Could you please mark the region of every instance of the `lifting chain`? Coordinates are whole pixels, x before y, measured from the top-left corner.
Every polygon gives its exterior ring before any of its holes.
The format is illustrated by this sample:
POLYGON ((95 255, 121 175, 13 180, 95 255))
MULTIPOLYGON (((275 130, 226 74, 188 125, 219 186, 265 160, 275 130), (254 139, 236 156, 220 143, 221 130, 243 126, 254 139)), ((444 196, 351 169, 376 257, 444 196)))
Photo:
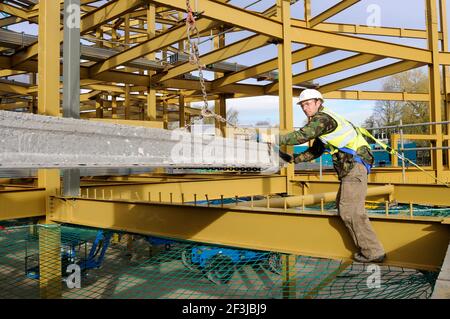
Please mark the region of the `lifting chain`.
MULTIPOLYGON (((198 14, 193 12, 190 4, 190 0, 186 0, 187 13, 186 20, 187 31, 187 35, 189 50, 189 62, 194 65, 196 65, 199 75, 199 80, 201 88, 203 101, 203 106, 201 112, 200 119, 207 118, 213 118, 219 122, 226 123, 237 130, 243 129, 245 133, 248 131, 244 128, 239 128, 234 124, 230 122, 225 118, 219 115, 208 109, 208 99, 203 72, 206 67, 201 64, 200 57, 199 48, 200 38, 198 29, 196 25, 196 18, 198 14), (191 36, 192 33, 195 36, 196 40, 194 41, 191 36)), ((185 125, 184 129, 188 129, 193 124, 193 120, 190 121, 192 122, 185 125)))

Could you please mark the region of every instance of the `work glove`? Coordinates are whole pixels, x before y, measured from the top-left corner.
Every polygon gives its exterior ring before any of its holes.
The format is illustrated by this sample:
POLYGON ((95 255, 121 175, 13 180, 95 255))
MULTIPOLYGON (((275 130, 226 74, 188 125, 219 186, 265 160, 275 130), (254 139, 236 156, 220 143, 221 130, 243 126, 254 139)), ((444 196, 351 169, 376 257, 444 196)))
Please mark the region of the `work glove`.
POLYGON ((279 157, 281 158, 284 163, 292 163, 293 161, 293 157, 290 155, 280 150, 279 145, 274 144, 273 146, 272 144, 272 148, 274 152, 274 153, 278 153, 279 157))
POLYGON ((288 163, 292 163, 293 161, 293 156, 290 155, 280 150, 278 150, 279 156, 282 160, 288 163))

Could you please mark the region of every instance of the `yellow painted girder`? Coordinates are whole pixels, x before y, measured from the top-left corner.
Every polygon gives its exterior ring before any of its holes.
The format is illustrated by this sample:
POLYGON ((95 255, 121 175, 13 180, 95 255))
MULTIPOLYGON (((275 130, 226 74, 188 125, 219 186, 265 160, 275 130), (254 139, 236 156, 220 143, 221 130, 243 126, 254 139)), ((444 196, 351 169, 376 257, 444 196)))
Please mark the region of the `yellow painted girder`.
POLYGON ((25 71, 9 70, 0 70, 0 77, 5 77, 9 76, 23 74, 27 72, 25 71))
POLYGON ((38 189, 6 190, 0 190, 0 220, 5 220, 41 216, 45 215, 45 188, 36 188, 38 189))
POLYGON ((3 110, 12 110, 20 108, 27 108, 31 105, 26 102, 16 102, 14 103, 1 103, 0 105, 0 109, 3 110))
MULTIPOLYGON (((297 85, 301 83, 319 78, 335 73, 346 70, 369 63, 383 59, 385 57, 366 54, 358 54, 358 55, 347 58, 327 64, 318 68, 313 69, 296 75, 292 78, 293 85, 297 85)), ((278 90, 279 83, 275 83, 267 85, 265 92, 269 94, 279 91, 278 90)))
POLYGON ((198 180, 170 181, 157 183, 146 183, 145 180, 139 183, 114 184, 108 183, 92 186, 82 185, 82 194, 89 194, 90 197, 97 196, 97 198, 109 198, 148 199, 149 195, 153 200, 159 200, 159 193, 161 193, 162 200, 169 201, 171 192, 173 202, 182 202, 182 193, 185 201, 193 201, 196 193, 198 200, 205 200, 207 194, 209 199, 220 199, 222 194, 226 198, 238 196, 249 196, 253 195, 283 193, 286 192, 286 178, 281 176, 258 176, 256 177, 232 177, 216 179, 209 178, 198 180))
MULTIPOLYGON (((96 9, 82 16, 80 22, 80 34, 82 35, 109 21, 114 19, 128 12, 132 11, 143 4, 141 0, 117 0, 108 2, 96 9)), ((32 58, 38 54, 38 43, 34 43, 27 47, 23 50, 13 55, 12 60, 13 65, 21 64, 27 60, 32 58)), ((63 29, 60 30, 59 38, 60 42, 63 40, 63 29)))
POLYGON ((117 0, 115 1, 110 1, 101 6, 97 9, 93 10, 86 14, 82 16, 80 23, 80 32, 85 33, 90 31, 94 29, 98 26, 104 24, 109 21, 133 11, 138 8, 144 5, 143 0, 117 0))
MULTIPOLYGON (((442 185, 434 185, 430 184, 425 181, 421 184, 404 184, 400 182, 394 182, 394 175, 398 176, 401 181, 401 168, 397 169, 393 169, 391 173, 389 173, 385 170, 386 175, 391 175, 390 182, 394 187, 393 199, 400 203, 409 203, 427 205, 446 206, 450 206, 450 188, 442 185)), ((335 174, 331 173, 334 180, 322 181, 315 181, 311 180, 306 176, 300 176, 296 175, 296 179, 298 182, 302 181, 307 182, 307 189, 310 194, 326 192, 337 191, 339 183, 335 178, 335 174)), ((368 187, 375 186, 381 186, 387 184, 385 183, 370 182, 368 187)))
MULTIPOLYGON (((200 60, 202 64, 207 65, 215 63, 235 56, 241 54, 251 51, 269 44, 268 42, 271 38, 267 36, 261 35, 255 35, 250 37, 236 42, 232 44, 228 45, 223 48, 216 49, 204 55, 200 56, 200 60)), ((165 73, 161 76, 156 76, 154 81, 164 81, 178 76, 195 70, 197 69, 197 66, 190 63, 190 62, 186 62, 182 64, 174 67, 170 69, 165 73)))
MULTIPOLYGON (((385 42, 332 33, 300 27, 296 27, 291 25, 290 32, 293 42, 303 43, 318 46, 332 47, 337 49, 377 55, 407 60, 429 63, 431 62, 431 53, 427 50, 385 42)), ((198 6, 204 16, 224 22, 246 29, 271 36, 275 38, 282 38, 282 25, 280 21, 276 21, 248 11, 228 5, 205 0, 198 0, 198 6)), ((154 0, 151 2, 160 3, 164 3, 180 10, 185 10, 185 2, 181 0, 154 0)))
MULTIPOLYGON (((185 24, 170 29, 166 32, 145 41, 136 46, 130 48, 94 65, 90 68, 89 72, 91 76, 101 73, 148 54, 170 45, 186 38, 187 38, 187 32, 185 24)), ((198 30, 202 31, 211 29, 218 25, 218 23, 208 19, 199 19, 196 23, 198 30)))
POLYGON ((13 16, 18 17, 24 20, 30 20, 28 16, 28 12, 18 7, 12 6, 6 3, 2 3, 4 2, 0 3, 0 11, 2 11, 13 16))
MULTIPOLYGON (((357 34, 374 35, 395 37, 410 38, 426 39, 427 35, 426 31, 418 29, 410 29, 390 27, 379 27, 363 25, 348 24, 342 23, 330 23, 324 22, 315 26, 314 29, 317 30, 338 33, 357 34)), ((306 27, 306 22, 303 20, 291 19, 291 25, 298 27, 306 27)), ((440 39, 442 39, 442 32, 439 32, 440 39)))
POLYGON ((324 94, 324 98, 329 99, 338 99, 361 100, 381 100, 404 101, 416 101, 429 102, 429 93, 420 93, 398 92, 372 91, 366 91, 344 90, 340 90, 338 91, 332 91, 324 94))
POLYGON ((337 49, 377 55, 400 59, 427 63, 431 63, 431 54, 428 50, 422 49, 380 41, 372 40, 351 36, 304 28, 298 27, 291 27, 292 39, 295 42, 303 43, 313 45, 329 47, 337 49))
POLYGON ((25 86, 14 84, 8 83, 4 83, 0 82, 0 91, 4 91, 5 92, 19 94, 23 95, 27 95, 27 90, 29 89, 25 86))
MULTIPOLYGON (((203 16, 212 18, 227 24, 237 26, 276 38, 281 39, 282 37, 282 28, 281 23, 265 17, 237 7, 213 1, 203 0, 197 0, 196 4, 197 6, 197 10, 201 12, 203 16)), ((186 11, 186 2, 183 0, 151 0, 149 1, 157 4, 170 6, 181 11, 186 11)))
POLYGON ((403 61, 395 63, 382 67, 340 80, 330 83, 326 84, 320 88, 321 92, 325 93, 337 90, 358 84, 363 83, 398 73, 419 67, 424 65, 424 63, 412 61, 403 61))
POLYGON ((10 25, 18 23, 23 21, 24 20, 18 17, 12 16, 8 16, 10 17, 7 17, 0 19, 0 27, 6 27, 10 25))
POLYGON ((342 11, 359 2, 361 0, 343 0, 316 16, 312 18, 309 22, 309 27, 313 27, 322 22, 332 17, 342 11))
MULTIPOLYGON (((278 68, 278 60, 279 59, 275 58, 261 63, 230 74, 223 77, 217 79, 212 82, 212 86, 213 90, 218 88, 224 86, 244 80, 248 78, 257 76, 257 75, 272 71, 278 68)), ((296 63, 324 54, 328 53, 333 51, 333 49, 321 47, 308 47, 292 52, 292 63, 296 63)))
MULTIPOLYGON (((120 200, 91 200, 79 198, 66 198, 52 197, 52 211, 49 216, 51 221, 132 232, 151 235, 252 249, 257 249, 309 256, 340 259, 349 259, 356 250, 347 230, 337 214, 304 212, 296 210, 232 207, 225 208, 175 204, 154 203, 120 200)), ((418 269, 436 270, 441 266, 447 249, 450 237, 449 226, 442 223, 444 219, 419 217, 410 218, 398 217, 371 216, 371 222, 376 233, 387 253, 387 264, 418 269)))

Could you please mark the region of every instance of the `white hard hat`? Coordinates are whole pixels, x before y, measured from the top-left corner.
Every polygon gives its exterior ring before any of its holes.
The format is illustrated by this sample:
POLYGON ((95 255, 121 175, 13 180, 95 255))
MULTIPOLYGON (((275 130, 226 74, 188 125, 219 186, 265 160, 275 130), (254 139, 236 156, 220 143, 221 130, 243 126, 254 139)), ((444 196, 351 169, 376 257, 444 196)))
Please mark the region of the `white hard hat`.
POLYGON ((323 101, 324 100, 322 95, 318 90, 312 89, 306 89, 302 91, 299 96, 299 102, 296 104, 301 104, 302 101, 304 101, 312 99, 319 99, 323 101))

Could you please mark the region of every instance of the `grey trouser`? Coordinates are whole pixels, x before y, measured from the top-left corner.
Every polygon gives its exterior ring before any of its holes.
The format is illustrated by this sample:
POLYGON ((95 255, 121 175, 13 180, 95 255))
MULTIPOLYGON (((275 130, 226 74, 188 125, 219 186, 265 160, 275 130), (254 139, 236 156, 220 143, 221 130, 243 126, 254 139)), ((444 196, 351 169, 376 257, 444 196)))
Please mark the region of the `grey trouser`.
POLYGON ((368 258, 377 257, 385 254, 384 249, 377 237, 371 225, 365 209, 365 199, 367 191, 367 172, 365 167, 359 163, 355 163, 355 165, 346 176, 342 178, 336 200, 338 207, 338 211, 341 218, 345 224, 356 246, 360 249, 362 254, 368 258))

